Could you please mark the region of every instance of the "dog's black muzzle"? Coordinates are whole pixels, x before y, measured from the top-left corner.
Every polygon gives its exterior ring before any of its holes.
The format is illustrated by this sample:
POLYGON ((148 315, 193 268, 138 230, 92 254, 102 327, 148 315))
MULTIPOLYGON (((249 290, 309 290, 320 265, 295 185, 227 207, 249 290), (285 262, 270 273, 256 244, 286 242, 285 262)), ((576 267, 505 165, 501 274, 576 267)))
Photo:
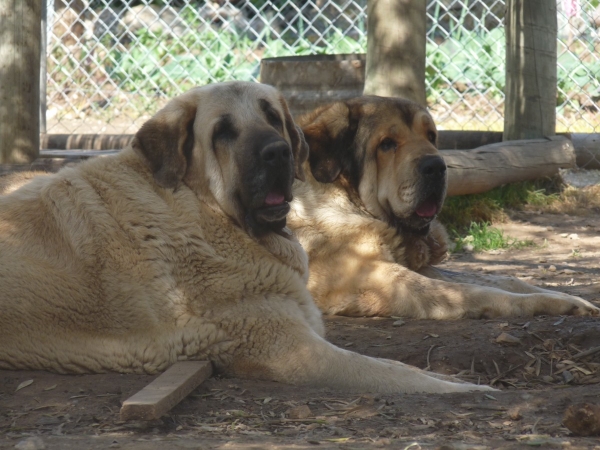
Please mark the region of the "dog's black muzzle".
POLYGON ((294 165, 293 156, 290 146, 282 137, 275 133, 261 133, 252 141, 257 142, 251 153, 254 157, 244 165, 243 181, 246 188, 242 199, 247 212, 247 225, 257 234, 263 234, 270 231, 280 231, 286 224, 286 217, 290 210, 289 203, 292 199, 292 186, 294 178, 294 165))
POLYGON ((446 195, 447 177, 447 169, 444 161, 439 155, 425 155, 417 162, 417 169, 419 180, 417 189, 419 193, 418 197, 415 202, 415 208, 412 214, 407 217, 401 218, 394 218, 393 225, 404 230, 421 235, 427 234, 429 230, 429 226, 431 222, 441 210, 446 195))

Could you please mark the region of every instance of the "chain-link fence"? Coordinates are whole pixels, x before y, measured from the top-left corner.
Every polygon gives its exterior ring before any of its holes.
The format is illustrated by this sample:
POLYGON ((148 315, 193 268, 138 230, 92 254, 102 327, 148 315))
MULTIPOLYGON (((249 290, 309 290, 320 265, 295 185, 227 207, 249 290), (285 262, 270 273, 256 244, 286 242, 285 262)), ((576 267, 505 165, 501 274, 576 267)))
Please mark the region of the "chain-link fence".
MULTIPOLYGON (((170 98, 193 86, 230 79, 257 80, 261 60, 265 57, 322 53, 353 53, 366 51, 366 0, 220 0, 216 1, 174 0, 170 1, 110 0, 49 0, 48 14, 49 32, 47 55, 47 133, 131 133, 170 98)), ((427 85, 428 102, 440 129, 501 130, 503 126, 504 82, 504 0, 428 0, 427 85)), ((600 0, 558 0, 559 25, 557 131, 600 132, 600 0)))
MULTIPOLYGON (((427 55, 427 74, 428 100, 437 121, 446 129, 477 130, 503 130, 505 70, 505 37, 503 23, 505 8, 505 0, 472 1, 430 0, 427 13, 429 21, 427 55)), ((558 67, 557 132, 580 132, 587 133, 600 132, 600 11, 599 2, 590 0, 558 0, 558 67)))

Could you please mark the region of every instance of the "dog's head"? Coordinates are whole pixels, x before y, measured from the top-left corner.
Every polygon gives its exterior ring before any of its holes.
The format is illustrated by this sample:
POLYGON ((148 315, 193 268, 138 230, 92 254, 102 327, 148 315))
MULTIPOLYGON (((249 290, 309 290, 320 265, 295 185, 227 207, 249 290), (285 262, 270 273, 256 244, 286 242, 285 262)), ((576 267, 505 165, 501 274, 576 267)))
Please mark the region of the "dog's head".
POLYGON ((289 203, 292 199, 292 185, 294 178, 305 179, 301 164, 307 159, 308 149, 301 130, 294 124, 283 97, 272 87, 255 83, 229 82, 196 88, 172 100, 138 130, 132 146, 145 157, 158 186, 175 190, 183 183, 199 195, 211 195, 222 209, 242 226, 257 235, 272 231, 279 231, 286 225, 286 216, 290 209, 289 203))
POLYGON ((373 215, 397 227, 420 233, 427 233, 430 224, 442 207, 446 191, 446 166, 437 149, 437 131, 433 120, 425 108, 416 103, 404 99, 364 96, 349 101, 336 103, 321 108, 303 117, 299 121, 310 149, 309 159, 311 171, 316 180, 323 183, 330 183, 339 178, 358 195, 365 208, 373 215))

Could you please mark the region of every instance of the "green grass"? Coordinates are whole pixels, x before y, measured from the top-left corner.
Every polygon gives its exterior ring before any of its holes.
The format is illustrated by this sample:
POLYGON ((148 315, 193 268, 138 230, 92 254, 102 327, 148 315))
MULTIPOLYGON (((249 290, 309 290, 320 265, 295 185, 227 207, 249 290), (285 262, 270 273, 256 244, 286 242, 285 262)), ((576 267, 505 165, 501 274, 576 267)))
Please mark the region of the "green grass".
POLYGON ((556 180, 546 179, 533 182, 530 181, 506 185, 484 193, 451 197, 447 198, 444 206, 440 215, 440 220, 446 227, 455 244, 454 251, 460 251, 473 246, 472 251, 481 251, 511 248, 520 248, 535 245, 530 241, 521 241, 504 235, 500 230, 493 228, 492 224, 504 221, 506 217, 506 209, 545 208, 561 200, 556 180))
POLYGON ((525 207, 546 207, 560 199, 559 188, 556 181, 551 179, 546 179, 533 182, 529 181, 505 185, 484 193, 450 197, 446 199, 444 206, 440 215, 440 219, 449 229, 462 232, 469 228, 472 221, 479 224, 487 222, 491 223, 503 221, 506 217, 504 209, 521 209, 525 207))
POLYGON ((452 233, 454 245, 452 252, 458 252, 466 250, 477 252, 511 248, 519 248, 535 246, 534 241, 527 240, 523 241, 506 235, 500 230, 493 227, 487 222, 481 223, 471 222, 470 226, 464 233, 460 234, 456 231, 452 233))

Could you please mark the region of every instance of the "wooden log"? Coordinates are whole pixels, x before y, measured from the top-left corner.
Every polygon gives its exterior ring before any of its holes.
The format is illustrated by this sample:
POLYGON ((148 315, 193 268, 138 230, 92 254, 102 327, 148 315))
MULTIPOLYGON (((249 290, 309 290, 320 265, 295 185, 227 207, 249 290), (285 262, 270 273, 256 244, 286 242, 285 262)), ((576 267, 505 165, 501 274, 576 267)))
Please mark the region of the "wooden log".
POLYGON ((67 165, 81 161, 81 159, 69 158, 39 158, 31 163, 25 164, 0 164, 0 177, 6 175, 17 172, 33 171, 56 172, 67 165))
POLYGON ((389 97, 398 96, 410 99, 426 106, 425 77, 426 37, 426 0, 369 0, 367 4, 367 27, 368 33, 367 48, 366 76, 364 93, 389 97))
POLYGON ((600 169, 600 134, 596 133, 595 134, 571 133, 570 137, 576 150, 576 160, 578 168, 589 169, 593 169, 597 170, 600 169))
MULTIPOLYGON (((491 131, 440 130, 438 134, 438 148, 445 150, 460 150, 473 149, 485 145, 502 142, 503 133, 491 131)), ((576 155, 576 161, 577 167, 587 169, 600 169, 600 133, 558 133, 557 136, 564 136, 571 139, 576 155)))
POLYGON ((508 183, 530 180, 555 175, 560 168, 575 168, 575 152, 571 141, 565 137, 557 136, 553 138, 505 142, 488 145, 470 151, 448 150, 441 152, 448 168, 448 196, 480 193, 508 183))
POLYGON ((438 130, 438 148, 446 150, 470 150, 478 147, 495 143, 502 142, 503 133, 501 132, 486 131, 446 130, 438 130))
POLYGON ((557 74, 557 7, 556 0, 507 0, 505 23, 506 35, 506 75, 504 125, 504 140, 534 139, 555 135, 556 119, 557 74))
POLYGON ((39 106, 40 102, 40 62, 41 0, 0 0, 0 163, 25 163, 33 161, 39 153, 40 116, 39 106))
POLYGON ((101 151, 87 150, 44 150, 40 152, 39 158, 30 163, 24 164, 0 164, 0 176, 16 172, 32 171, 55 172, 68 165, 75 164, 91 157, 100 156, 106 156, 112 154, 118 153, 118 150, 105 150, 101 151))
MULTIPOLYGON (((41 134, 41 148, 52 150, 94 150, 103 151, 120 149, 126 147, 133 140, 134 134, 111 135, 95 134, 77 134, 73 135, 63 134, 41 134)), ((443 150, 470 150, 485 145, 502 142, 502 132, 484 131, 440 130, 438 134, 438 147, 443 150)), ((576 152, 577 167, 589 169, 600 169, 600 133, 558 133, 571 139, 576 152)), ((40 157, 49 154, 49 150, 41 150, 40 157)), ((68 151, 65 155, 72 154, 68 151)))
POLYGON ((85 149, 94 150, 117 149, 122 149, 129 145, 133 139, 133 134, 43 134, 41 136, 41 149, 85 149))
POLYGON ((103 150, 44 150, 40 152, 40 158, 63 158, 82 159, 86 159, 91 157, 100 156, 102 157, 119 153, 121 150, 109 149, 103 150))
MULTIPOLYGON (((441 153, 447 163, 449 183, 448 195, 459 195, 483 192, 503 184, 555 175, 559 168, 575 168, 575 155, 579 156, 570 140, 562 135, 547 139, 496 143, 471 150, 442 150, 441 153)), ((90 151, 57 150, 53 151, 41 151, 40 158, 30 164, 0 165, 0 176, 6 174, 18 171, 37 170, 53 172, 68 164, 74 163, 88 157, 109 155, 117 152, 116 150, 90 151)))
POLYGON ((212 364, 207 361, 183 361, 176 363, 144 388, 124 402, 120 411, 120 420, 152 420, 160 417, 170 410, 212 374, 212 364))

